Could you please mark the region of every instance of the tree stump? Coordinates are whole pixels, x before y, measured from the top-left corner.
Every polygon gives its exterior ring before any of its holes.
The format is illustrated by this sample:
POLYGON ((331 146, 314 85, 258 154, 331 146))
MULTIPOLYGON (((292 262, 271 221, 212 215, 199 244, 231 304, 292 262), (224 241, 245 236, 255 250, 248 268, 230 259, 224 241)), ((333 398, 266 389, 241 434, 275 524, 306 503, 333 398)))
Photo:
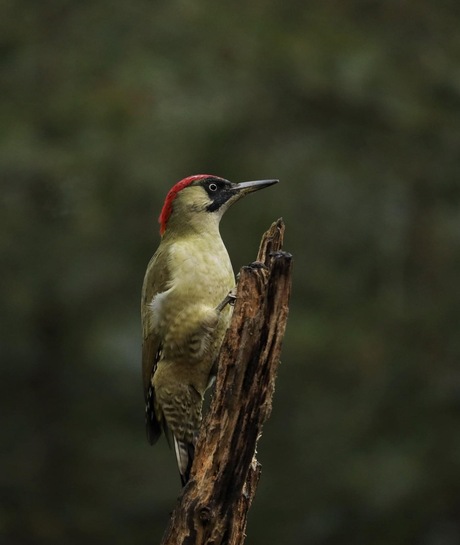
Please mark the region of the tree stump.
POLYGON ((237 289, 237 296, 232 319, 220 352, 215 391, 210 408, 204 419, 197 442, 190 480, 184 488, 171 517, 161 545, 242 545, 244 542, 248 511, 254 497, 262 468, 256 458, 256 447, 264 423, 270 415, 281 346, 286 326, 291 285, 292 255, 281 251, 285 227, 280 218, 263 236, 256 262, 241 269, 237 289))

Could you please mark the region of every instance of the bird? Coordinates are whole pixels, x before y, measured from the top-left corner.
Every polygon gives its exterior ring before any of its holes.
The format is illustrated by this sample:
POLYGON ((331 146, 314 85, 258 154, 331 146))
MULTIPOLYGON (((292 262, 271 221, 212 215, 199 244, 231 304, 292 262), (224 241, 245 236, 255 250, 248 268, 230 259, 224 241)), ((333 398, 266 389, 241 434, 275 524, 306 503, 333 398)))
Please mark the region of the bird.
POLYGON ((142 287, 141 312, 143 338, 142 349, 142 369, 147 437, 150 444, 155 444, 163 431, 169 443, 173 443, 182 486, 188 482, 194 455, 195 443, 202 419, 202 410, 205 391, 211 386, 216 374, 216 361, 225 333, 230 321, 235 294, 235 278, 230 258, 219 231, 219 223, 224 213, 236 202, 248 194, 277 183, 276 179, 260 180, 236 183, 214 175, 200 174, 187 177, 175 184, 167 194, 159 218, 161 241, 147 267, 142 287))

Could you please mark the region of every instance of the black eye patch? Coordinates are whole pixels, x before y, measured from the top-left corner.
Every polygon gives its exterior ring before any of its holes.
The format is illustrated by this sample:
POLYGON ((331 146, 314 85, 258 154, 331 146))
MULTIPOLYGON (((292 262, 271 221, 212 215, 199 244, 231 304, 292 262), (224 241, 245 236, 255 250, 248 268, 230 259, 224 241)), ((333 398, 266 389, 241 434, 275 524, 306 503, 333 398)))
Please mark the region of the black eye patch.
POLYGON ((210 178, 202 182, 202 186, 206 191, 211 201, 206 210, 209 212, 213 212, 217 210, 233 195, 231 182, 221 179, 210 178))
POLYGON ((214 200, 219 193, 226 190, 230 188, 232 184, 226 180, 218 178, 210 178, 203 180, 200 184, 206 191, 211 199, 214 200))

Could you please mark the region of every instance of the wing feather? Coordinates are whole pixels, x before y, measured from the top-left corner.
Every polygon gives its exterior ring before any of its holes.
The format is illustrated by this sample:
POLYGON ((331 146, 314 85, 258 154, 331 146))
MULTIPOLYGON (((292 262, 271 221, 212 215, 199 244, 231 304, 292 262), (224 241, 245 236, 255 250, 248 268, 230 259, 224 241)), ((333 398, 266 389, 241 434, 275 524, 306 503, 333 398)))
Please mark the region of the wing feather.
POLYGON ((152 383, 152 379, 161 356, 162 338, 154 329, 150 305, 154 297, 167 289, 169 278, 168 262, 167 255, 161 245, 150 261, 148 265, 143 284, 141 302, 141 313, 143 334, 142 357, 142 369, 144 396, 146 404, 146 424, 148 439, 151 444, 155 443, 162 431, 161 416, 156 414, 155 409, 155 393, 152 383))

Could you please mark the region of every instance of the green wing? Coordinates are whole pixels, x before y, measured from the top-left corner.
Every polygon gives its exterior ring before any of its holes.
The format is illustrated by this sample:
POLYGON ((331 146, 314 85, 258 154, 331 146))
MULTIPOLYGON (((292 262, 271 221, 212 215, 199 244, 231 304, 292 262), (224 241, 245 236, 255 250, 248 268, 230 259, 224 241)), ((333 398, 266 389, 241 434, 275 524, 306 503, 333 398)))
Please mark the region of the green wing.
POLYGON ((161 434, 162 429, 161 416, 155 413, 155 393, 152 384, 152 378, 161 355, 162 339, 153 329, 150 305, 154 296, 166 290, 168 284, 169 276, 167 255, 160 246, 150 261, 148 265, 143 284, 141 302, 141 313, 143 334, 142 357, 142 371, 143 379, 144 397, 146 404, 146 426, 148 438, 151 444, 155 443, 161 434))

